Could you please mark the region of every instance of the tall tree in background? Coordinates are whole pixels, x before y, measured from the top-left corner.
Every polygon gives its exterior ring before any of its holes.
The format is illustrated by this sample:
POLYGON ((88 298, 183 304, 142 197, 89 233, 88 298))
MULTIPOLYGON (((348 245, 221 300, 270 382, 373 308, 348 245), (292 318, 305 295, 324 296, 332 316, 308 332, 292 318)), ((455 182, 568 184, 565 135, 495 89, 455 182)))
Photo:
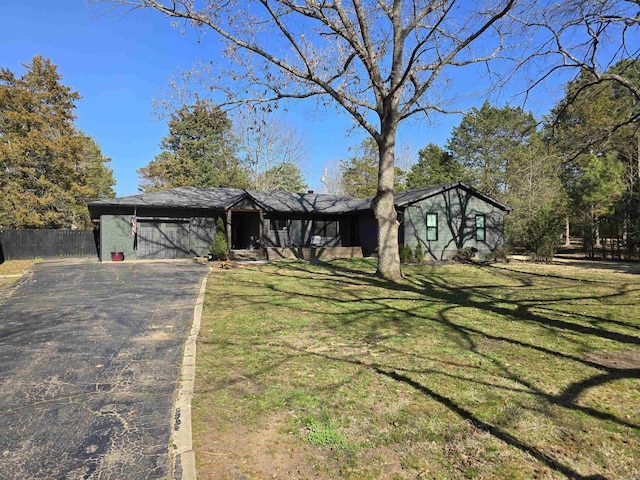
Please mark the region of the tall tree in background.
POLYGON ((209 90, 215 89, 228 95, 226 104, 251 103, 264 105, 286 99, 316 99, 324 105, 334 105, 350 115, 356 124, 368 133, 378 146, 378 179, 375 197, 371 205, 378 225, 378 276, 395 280, 402 276, 398 251, 398 222, 394 204, 396 135, 401 122, 413 117, 443 111, 454 89, 444 88, 442 81, 451 69, 481 64, 485 67, 506 46, 506 31, 512 22, 508 15, 515 12, 516 0, 503 0, 480 6, 470 2, 372 1, 351 0, 336 2, 277 0, 250 0, 240 3, 234 1, 222 3, 211 0, 113 0, 111 2, 133 8, 148 7, 158 10, 170 18, 184 21, 184 25, 216 33, 226 44, 225 54, 231 63, 227 70, 221 62, 206 63, 206 69, 214 66, 222 69, 218 75, 205 70, 209 90))
MULTIPOLYGON (((459 126, 455 127, 447 144, 453 158, 448 159, 447 165, 453 165, 464 180, 484 193, 493 196, 514 209, 505 220, 505 234, 510 244, 525 247, 534 258, 547 259, 552 258, 559 236, 558 225, 562 224, 565 194, 560 179, 560 161, 556 152, 546 147, 537 128, 538 123, 532 113, 509 106, 499 108, 486 103, 479 109, 474 109, 464 116, 459 126)), ((438 150, 433 147, 428 151, 437 158, 438 150)), ((431 165, 439 165, 432 160, 431 165)))
POLYGON ((446 147, 464 166, 471 176, 472 185, 485 194, 500 198, 508 187, 507 182, 507 171, 510 159, 515 150, 527 144, 536 133, 537 122, 530 112, 525 112, 521 108, 506 106, 502 108, 495 107, 485 102, 480 109, 474 108, 468 113, 464 115, 459 126, 454 128, 446 147))
POLYGON ((244 164, 248 168, 251 188, 268 191, 278 189, 285 189, 295 191, 307 189, 301 167, 309 155, 301 135, 295 128, 288 125, 277 115, 253 108, 248 108, 237 114, 233 121, 235 135, 238 141, 238 150, 244 164))
POLYGON ((368 198, 376 196, 378 181, 378 157, 377 146, 372 139, 365 139, 354 149, 349 148, 356 154, 347 159, 340 161, 341 181, 341 190, 344 194, 360 198, 368 198))
POLYGON ((469 179, 461 162, 449 152, 444 150, 437 145, 430 143, 418 152, 418 161, 412 165, 407 175, 407 189, 413 189, 455 182, 459 181, 468 182, 469 179))
POLYGON ((514 210, 505 218, 505 235, 510 245, 523 246, 532 257, 539 260, 551 260, 558 245, 567 207, 566 202, 566 193, 560 179, 561 164, 559 156, 555 150, 551 149, 544 143, 542 134, 536 132, 526 143, 511 150, 505 177, 507 187, 500 198, 514 210))
POLYGON ((176 112, 172 114, 168 122, 169 132, 162 140, 160 146, 165 150, 146 166, 138 170, 142 179, 141 190, 147 192, 183 186, 224 187, 246 188, 249 184, 248 171, 242 166, 237 154, 236 142, 231 132, 232 124, 224 111, 203 99, 190 106, 183 106, 176 112))
MULTIPOLYGON (((580 132, 577 138, 565 137, 575 141, 565 173, 569 180, 580 179, 580 173, 590 161, 594 144, 603 143, 613 144, 619 130, 633 128, 637 137, 640 121, 640 83, 638 79, 638 59, 640 55, 640 20, 638 0, 601 0, 597 1, 565 0, 557 3, 552 3, 528 16, 516 19, 525 29, 534 28, 539 32, 538 39, 521 57, 520 67, 527 70, 532 79, 526 91, 527 95, 540 85, 544 84, 558 73, 570 71, 576 76, 567 90, 562 107, 554 113, 562 113, 567 106, 581 103, 588 108, 594 94, 599 91, 615 92, 613 97, 626 98, 626 103, 635 107, 626 110, 626 115, 616 115, 612 122, 601 125, 594 124, 580 132), (580 162, 575 155, 576 145, 583 157, 580 162)), ((634 255, 640 241, 639 196, 637 186, 632 189, 627 188, 622 200, 625 209, 626 239, 629 254, 634 255)), ((627 160, 626 177, 627 186, 638 183, 640 170, 627 160), (638 174, 633 176, 634 168, 638 174)), ((602 105, 603 99, 595 100, 596 105, 602 105)), ((616 108, 617 114, 625 112, 616 108)), ((513 70, 517 74, 520 68, 513 70)))
POLYGON ((281 190, 295 192, 303 192, 309 188, 299 167, 293 163, 283 162, 273 166, 266 171, 259 174, 255 181, 255 188, 268 191, 281 190))
POLYGON ((340 160, 336 159, 330 159, 325 164, 320 182, 323 184, 323 193, 328 194, 343 194, 342 187, 342 174, 340 168, 340 160))
MULTIPOLYGON (((340 165, 341 177, 340 181, 341 187, 340 189, 343 194, 360 198, 366 198, 375 197, 377 191, 378 181, 378 157, 377 144, 370 138, 365 138, 356 148, 350 150, 356 153, 347 160, 341 160, 340 165)), ((404 190, 404 177, 405 173, 397 167, 395 167, 395 190, 400 191, 404 190)))
POLYGON ((55 65, 41 56, 35 56, 30 63, 23 65, 28 70, 20 78, 6 68, 0 69, 0 192, 0 228, 89 228, 91 224, 86 206, 88 200, 114 196, 112 187, 115 183, 111 170, 106 165, 110 159, 104 157, 95 141, 78 130, 74 123, 75 103, 81 95, 60 83, 61 77, 55 65))
MULTIPOLYGON (((540 9, 531 8, 528 15, 513 19, 525 29, 535 29, 538 34, 535 42, 521 52, 519 66, 512 71, 515 75, 522 69, 529 70, 530 84, 526 91, 527 95, 558 73, 570 72, 576 77, 583 76, 583 87, 575 90, 565 99, 570 103, 588 93, 592 86, 605 85, 614 90, 622 91, 638 105, 640 101, 640 83, 630 81, 630 72, 614 68, 629 60, 640 58, 640 18, 638 0, 600 0, 596 1, 574 0, 565 0, 560 2, 549 3, 540 9)), ((640 118, 640 111, 634 109, 613 128, 637 122, 640 118)))

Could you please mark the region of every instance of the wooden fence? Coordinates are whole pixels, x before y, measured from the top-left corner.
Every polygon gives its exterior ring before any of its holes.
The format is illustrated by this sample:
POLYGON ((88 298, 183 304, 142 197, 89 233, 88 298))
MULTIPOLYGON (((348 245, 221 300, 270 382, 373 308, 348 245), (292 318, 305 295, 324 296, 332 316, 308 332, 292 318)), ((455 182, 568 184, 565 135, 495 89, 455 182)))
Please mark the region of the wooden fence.
POLYGON ((15 260, 41 258, 98 256, 98 232, 90 230, 32 229, 23 229, 21 230, 7 230, 0 232, 0 263, 6 260, 15 260))

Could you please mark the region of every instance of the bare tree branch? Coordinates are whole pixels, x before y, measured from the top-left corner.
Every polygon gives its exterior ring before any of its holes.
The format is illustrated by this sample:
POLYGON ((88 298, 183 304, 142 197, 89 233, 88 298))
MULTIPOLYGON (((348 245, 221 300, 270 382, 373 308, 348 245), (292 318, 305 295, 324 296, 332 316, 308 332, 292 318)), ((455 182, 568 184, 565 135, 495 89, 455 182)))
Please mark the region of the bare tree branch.
POLYGON ((535 17, 511 17, 524 28, 538 30, 538 42, 533 44, 528 51, 524 50, 522 58, 510 76, 505 78, 505 82, 509 81, 521 71, 532 66, 536 69, 533 76, 523 94, 527 99, 532 91, 564 71, 572 72, 574 77, 585 71, 589 72, 593 78, 592 84, 609 83, 616 83, 628 90, 631 95, 640 100, 640 90, 639 86, 620 75, 613 74, 607 70, 621 60, 638 58, 640 50, 640 2, 636 0, 567 0, 542 11, 535 17))

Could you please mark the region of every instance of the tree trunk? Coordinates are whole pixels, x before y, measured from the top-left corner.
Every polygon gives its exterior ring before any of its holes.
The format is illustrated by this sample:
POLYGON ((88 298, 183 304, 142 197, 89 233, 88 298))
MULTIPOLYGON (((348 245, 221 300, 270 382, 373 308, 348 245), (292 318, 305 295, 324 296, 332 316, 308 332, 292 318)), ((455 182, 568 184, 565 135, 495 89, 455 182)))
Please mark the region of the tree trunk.
POLYGON ((376 219, 378 230, 378 263, 376 276, 395 281, 402 279, 402 274, 399 255, 398 240, 399 223, 397 219, 397 213, 395 209, 393 196, 395 164, 394 160, 395 138, 395 129, 391 128, 378 140, 379 154, 378 188, 376 197, 372 200, 372 208, 376 219))
POLYGON ((570 223, 568 214, 565 218, 565 242, 564 246, 566 247, 570 247, 571 246, 570 237, 570 223))

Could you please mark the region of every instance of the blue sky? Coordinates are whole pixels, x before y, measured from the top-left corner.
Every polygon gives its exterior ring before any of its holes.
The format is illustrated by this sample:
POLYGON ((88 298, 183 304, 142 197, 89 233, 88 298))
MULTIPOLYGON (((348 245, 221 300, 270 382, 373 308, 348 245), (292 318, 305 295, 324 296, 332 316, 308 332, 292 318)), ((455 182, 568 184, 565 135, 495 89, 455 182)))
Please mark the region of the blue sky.
MULTIPOLYGON (((136 170, 144 166, 160 152, 159 143, 167 131, 166 120, 154 120, 152 101, 161 97, 169 79, 179 68, 187 68, 198 59, 211 59, 210 41, 198 44, 196 35, 184 35, 170 27, 170 22, 157 13, 148 10, 132 12, 126 15, 99 15, 104 6, 88 4, 83 0, 3 0, 2 27, 0 31, 0 65, 20 75, 25 72, 21 65, 37 54, 50 58, 62 76, 62 83, 78 91, 83 98, 77 104, 77 126, 99 143, 104 155, 111 157, 118 196, 136 194, 139 180, 136 170)), ((325 163, 348 157, 348 147, 357 145, 364 136, 360 133, 346 134, 350 124, 346 116, 328 112, 313 116, 303 104, 290 110, 283 119, 301 132, 311 155, 303 169, 310 187, 322 192, 320 179, 325 163)), ((421 123, 403 126, 400 132, 397 150, 415 152, 430 142, 443 145, 453 127, 460 122, 459 115, 436 118, 436 124, 421 123)), ((552 95, 543 92, 535 104, 535 114, 544 113, 559 96, 560 88, 552 95)))

